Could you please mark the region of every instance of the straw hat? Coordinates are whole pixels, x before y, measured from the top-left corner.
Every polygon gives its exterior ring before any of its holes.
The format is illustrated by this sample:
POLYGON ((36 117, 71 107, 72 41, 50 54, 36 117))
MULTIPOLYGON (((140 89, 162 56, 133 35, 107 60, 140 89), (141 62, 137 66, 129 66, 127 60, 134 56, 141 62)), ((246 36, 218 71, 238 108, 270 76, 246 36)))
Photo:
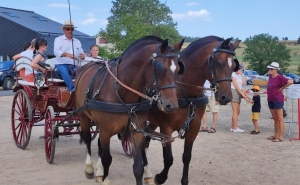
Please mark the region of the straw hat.
POLYGON ((64 27, 71 27, 76 28, 78 27, 74 27, 74 25, 72 21, 68 20, 67 19, 61 27, 63 28, 64 27))
POLYGON ((251 90, 256 90, 260 91, 260 87, 258 86, 253 86, 251 90))
POLYGON ((279 70, 280 68, 279 67, 279 63, 275 62, 272 62, 271 64, 266 67, 270 69, 275 69, 279 70))

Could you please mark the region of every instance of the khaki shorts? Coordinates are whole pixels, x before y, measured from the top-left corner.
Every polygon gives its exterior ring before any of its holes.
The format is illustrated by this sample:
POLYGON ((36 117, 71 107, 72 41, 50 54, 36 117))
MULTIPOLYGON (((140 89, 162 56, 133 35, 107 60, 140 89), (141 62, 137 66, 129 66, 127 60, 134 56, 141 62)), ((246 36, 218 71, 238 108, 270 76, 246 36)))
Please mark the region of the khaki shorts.
POLYGON ((232 102, 234 102, 241 103, 241 99, 242 97, 240 93, 235 89, 231 89, 232 93, 232 102))
POLYGON ((252 120, 258 120, 259 116, 260 116, 260 112, 252 112, 251 117, 252 120))
POLYGON ((215 98, 213 94, 212 96, 208 97, 209 101, 207 105, 206 106, 206 112, 211 112, 215 113, 213 112, 218 112, 219 110, 219 104, 215 104, 217 103, 215 100, 215 98))

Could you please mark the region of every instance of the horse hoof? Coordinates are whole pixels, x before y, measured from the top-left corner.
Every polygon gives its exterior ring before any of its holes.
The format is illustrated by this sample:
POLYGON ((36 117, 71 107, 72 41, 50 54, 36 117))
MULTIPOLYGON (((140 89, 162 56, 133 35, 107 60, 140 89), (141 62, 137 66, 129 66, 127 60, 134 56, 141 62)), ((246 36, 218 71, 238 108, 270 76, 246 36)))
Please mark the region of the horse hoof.
POLYGON ((94 178, 94 173, 90 173, 86 172, 85 173, 87 179, 91 179, 94 178))
POLYGON ((155 185, 161 185, 161 184, 157 182, 156 177, 155 175, 154 181, 155 185))
POLYGON ((96 176, 96 183, 100 183, 102 185, 109 185, 109 179, 107 176, 103 182, 103 176, 96 176))
POLYGON ((144 181, 145 185, 155 185, 154 182, 153 178, 144 178, 144 181))

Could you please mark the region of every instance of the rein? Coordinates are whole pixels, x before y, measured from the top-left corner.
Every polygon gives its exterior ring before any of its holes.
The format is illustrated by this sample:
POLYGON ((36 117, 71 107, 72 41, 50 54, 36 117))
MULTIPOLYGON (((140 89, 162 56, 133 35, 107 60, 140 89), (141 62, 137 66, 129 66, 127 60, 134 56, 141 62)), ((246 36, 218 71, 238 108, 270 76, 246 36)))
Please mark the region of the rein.
POLYGON ((200 86, 198 86, 190 84, 184 83, 179 81, 175 81, 175 83, 176 83, 188 86, 195 87, 197 89, 202 90, 206 90, 215 91, 215 88, 207 88, 200 86))
POLYGON ((108 66, 108 61, 104 61, 106 66, 107 70, 112 77, 122 86, 132 92, 140 96, 141 97, 146 99, 150 101, 150 105, 152 102, 152 101, 157 99, 157 98, 153 96, 152 98, 146 95, 131 88, 124 84, 114 75, 110 69, 109 64, 108 66))

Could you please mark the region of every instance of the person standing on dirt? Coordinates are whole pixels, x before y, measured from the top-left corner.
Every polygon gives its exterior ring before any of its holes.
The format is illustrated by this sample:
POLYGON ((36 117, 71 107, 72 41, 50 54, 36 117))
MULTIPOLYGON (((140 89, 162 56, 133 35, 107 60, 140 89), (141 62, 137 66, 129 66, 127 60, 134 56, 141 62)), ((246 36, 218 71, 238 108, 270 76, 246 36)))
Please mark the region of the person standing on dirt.
POLYGON ((294 83, 293 82, 283 76, 278 74, 278 70, 280 69, 279 65, 280 64, 276 62, 272 62, 271 64, 267 66, 268 70, 269 79, 267 87, 267 93, 268 105, 274 121, 274 135, 267 138, 268 140, 272 140, 274 142, 282 142, 283 140, 284 128, 283 113, 282 109, 284 104, 284 99, 283 90, 290 85, 294 83))
POLYGON ((76 27, 74 27, 74 25, 71 21, 67 20, 62 27, 63 29, 64 35, 58 36, 60 37, 55 38, 54 45, 54 53, 56 57, 55 66, 56 67, 56 71, 62 78, 66 84, 67 85, 68 91, 72 92, 75 88, 70 75, 75 75, 76 71, 76 65, 74 65, 74 60, 78 60, 79 58, 83 60, 85 57, 84 52, 82 48, 81 42, 77 39, 73 37, 73 32, 76 27))
POLYGON ((238 71, 237 72, 233 72, 231 77, 232 79, 231 86, 232 94, 232 98, 231 105, 233 114, 232 115, 232 122, 230 130, 232 132, 244 132, 244 130, 240 129, 238 126, 238 117, 240 113, 240 108, 241 98, 243 98, 247 97, 242 89, 242 85, 246 85, 246 81, 243 75, 243 71, 242 73, 243 68, 241 63, 240 62, 240 67, 238 71))
MULTIPOLYGON (((219 106, 219 102, 216 101, 214 96, 213 92, 209 90, 205 90, 205 95, 208 96, 209 102, 206 106, 206 110, 202 118, 203 125, 200 130, 199 132, 203 132, 214 133, 216 132, 216 125, 218 117, 219 106), (213 116, 213 123, 210 129, 208 131, 207 120, 207 112, 212 112, 213 116)), ((210 83, 208 80, 206 80, 204 86, 206 88, 210 88, 211 84, 210 83)))
POLYGON ((259 93, 260 91, 260 87, 258 86, 253 86, 251 90, 252 90, 254 94, 252 100, 245 99, 250 103, 252 103, 252 111, 251 118, 254 126, 254 130, 249 133, 251 134, 259 134, 260 132, 258 126, 258 119, 260 115, 261 105, 260 97, 259 93))

